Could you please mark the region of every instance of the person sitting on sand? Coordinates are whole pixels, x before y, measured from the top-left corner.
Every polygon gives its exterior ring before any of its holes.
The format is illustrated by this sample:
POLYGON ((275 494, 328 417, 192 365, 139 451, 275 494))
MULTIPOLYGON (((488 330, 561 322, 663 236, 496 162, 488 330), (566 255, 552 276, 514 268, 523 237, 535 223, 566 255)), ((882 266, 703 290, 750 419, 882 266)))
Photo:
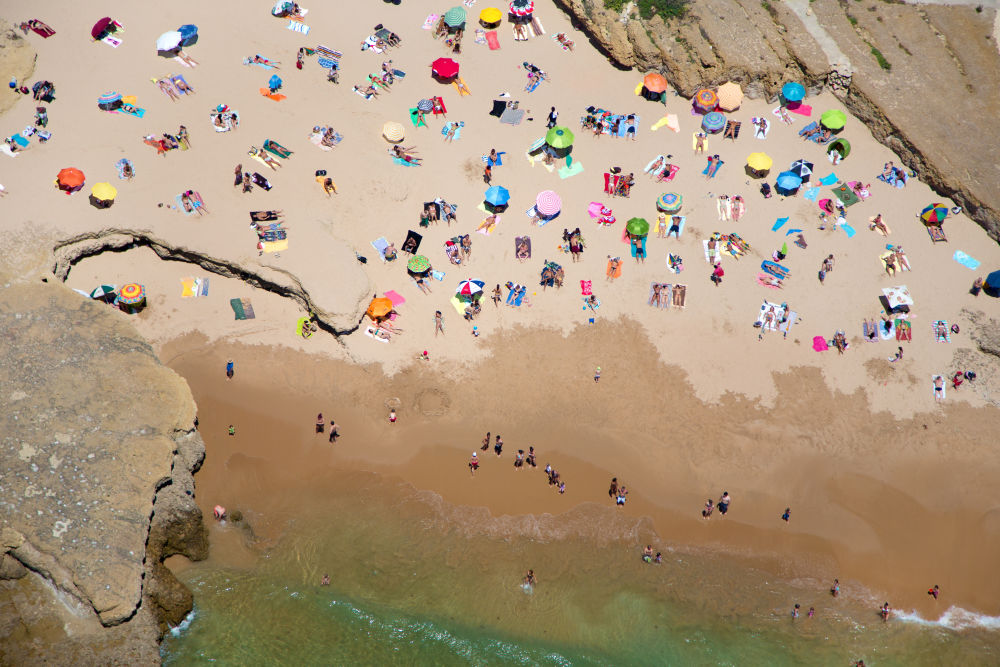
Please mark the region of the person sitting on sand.
POLYGON ((873 218, 871 220, 871 224, 870 229, 879 231, 884 237, 889 235, 888 229, 883 220, 882 214, 878 214, 873 218))
POLYGON ((847 343, 845 333, 842 331, 837 331, 833 339, 834 345, 838 349, 838 354, 842 354, 847 347, 847 343))
POLYGON ((323 181, 322 185, 325 193, 330 196, 331 192, 334 194, 339 194, 332 178, 327 176, 323 181))

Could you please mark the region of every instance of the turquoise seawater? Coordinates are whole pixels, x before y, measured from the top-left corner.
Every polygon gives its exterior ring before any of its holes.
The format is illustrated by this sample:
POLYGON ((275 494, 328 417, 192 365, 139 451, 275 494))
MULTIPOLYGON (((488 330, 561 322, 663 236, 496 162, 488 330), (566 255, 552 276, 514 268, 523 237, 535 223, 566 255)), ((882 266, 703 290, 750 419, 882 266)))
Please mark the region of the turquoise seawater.
MULTIPOLYGON (((599 508, 582 508, 562 517, 492 517, 477 508, 446 507, 436 497, 372 477, 331 480, 329 493, 312 503, 307 514, 287 513, 280 519, 252 515, 247 519, 272 540, 255 540, 235 526, 213 525, 213 545, 246 542, 250 558, 218 554, 179 573, 196 597, 195 613, 163 642, 163 658, 166 665, 329 665, 333 664, 528 665, 849 665, 861 657, 870 665, 994 665, 1000 663, 1000 630, 977 626, 958 630, 901 616, 884 625, 874 612, 879 602, 862 591, 846 590, 839 599, 830 598, 822 581, 784 581, 724 555, 678 549, 665 550, 663 564, 643 564, 635 545, 650 536, 643 521, 627 524, 599 508), (539 579, 533 590, 524 588, 521 577, 531 567, 539 579), (792 620, 790 612, 795 601, 802 605, 802 617, 792 620), (319 586, 323 573, 330 574, 331 586, 319 586), (818 611, 814 618, 805 617, 810 605, 818 611)), ((960 622, 984 627, 997 620, 967 617, 960 622)))

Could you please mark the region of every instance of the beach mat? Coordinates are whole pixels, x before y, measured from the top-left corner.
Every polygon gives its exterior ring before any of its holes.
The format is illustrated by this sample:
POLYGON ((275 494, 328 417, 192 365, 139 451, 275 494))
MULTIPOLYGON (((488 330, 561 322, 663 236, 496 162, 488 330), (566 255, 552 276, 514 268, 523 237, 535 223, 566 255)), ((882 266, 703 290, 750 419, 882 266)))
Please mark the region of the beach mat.
POLYGON ((561 179, 565 179, 583 172, 584 168, 580 161, 574 161, 571 165, 560 167, 558 173, 561 179))
POLYGON ((497 50, 501 48, 498 39, 497 33, 494 29, 485 33, 485 38, 490 50, 497 50))
POLYGON ((972 270, 976 270, 980 266, 981 262, 980 262, 964 252, 960 250, 956 250, 953 256, 953 259, 960 264, 972 270))
POLYGON ((237 320, 255 319, 255 314, 249 298, 232 298, 230 301, 230 305, 234 313, 236 321, 237 320))

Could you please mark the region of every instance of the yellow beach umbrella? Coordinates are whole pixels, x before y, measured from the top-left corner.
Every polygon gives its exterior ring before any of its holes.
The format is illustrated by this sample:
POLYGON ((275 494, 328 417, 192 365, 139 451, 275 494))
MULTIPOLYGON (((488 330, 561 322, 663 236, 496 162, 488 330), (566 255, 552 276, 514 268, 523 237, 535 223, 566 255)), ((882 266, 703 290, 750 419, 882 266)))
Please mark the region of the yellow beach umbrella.
POLYGON ((480 13, 479 18, 482 23, 489 24, 493 24, 501 22, 503 14, 498 8, 492 7, 484 8, 480 13))
POLYGON ((399 122, 390 121, 384 124, 383 129, 383 136, 390 142, 394 143, 404 140, 404 127, 399 122))
POLYGON ((94 184, 92 191, 92 195, 97 199, 103 201, 112 201, 117 197, 117 189, 109 183, 105 182, 94 184))
POLYGON ((744 98, 744 94, 739 84, 732 82, 727 82, 719 87, 717 92, 719 108, 725 111, 733 111, 739 108, 744 98))
POLYGON ((772 158, 765 153, 761 152, 757 152, 749 155, 747 159, 747 165, 756 171, 765 171, 770 169, 773 163, 772 158))

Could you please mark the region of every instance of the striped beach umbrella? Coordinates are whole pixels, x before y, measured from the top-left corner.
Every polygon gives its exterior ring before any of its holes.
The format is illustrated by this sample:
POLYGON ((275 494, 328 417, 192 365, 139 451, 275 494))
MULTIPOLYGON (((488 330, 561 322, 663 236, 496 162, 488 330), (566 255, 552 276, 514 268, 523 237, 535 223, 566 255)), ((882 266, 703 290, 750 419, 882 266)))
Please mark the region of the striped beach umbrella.
POLYGON ((833 131, 840 130, 844 128, 847 118, 845 112, 835 109, 831 109, 824 112, 821 116, 820 121, 823 126, 824 127, 833 131))
POLYGON ((726 124, 726 118, 724 114, 716 111, 713 111, 708 113, 703 117, 702 128, 709 133, 716 133, 722 130, 726 124))
POLYGON ((940 225, 945 220, 949 213, 948 207, 942 203, 932 203, 924 208, 920 214, 920 219, 926 224, 931 224, 940 225))
POLYGON ((638 236, 644 236, 648 234, 649 228, 649 223, 645 219, 636 217, 637 218, 631 218, 626 224, 626 232, 631 235, 638 236))
POLYGON ((781 97, 788 102, 801 102, 805 96, 805 88, 802 84, 795 82, 789 82, 784 84, 781 90, 781 97))
POLYGON ((509 5, 509 11, 511 15, 519 17, 530 16, 533 12, 534 8, 534 4, 533 0, 512 0, 509 5))
POLYGON ((466 12, 464 8, 457 6, 446 11, 443 18, 446 25, 452 28, 457 28, 464 24, 466 20, 466 12))
POLYGON ((426 256, 420 255, 415 255, 408 261, 407 266, 408 271, 418 274, 426 273, 430 268, 431 265, 429 260, 426 256))
POLYGON ((562 202, 558 194, 550 190, 546 190, 539 193, 536 199, 536 210, 541 214, 547 216, 554 215, 561 210, 562 202))
POLYGON ((719 87, 717 94, 719 108, 725 111, 734 111, 740 107, 744 98, 744 94, 739 84, 730 81, 719 87))
POLYGON ((677 193, 664 193, 657 199, 656 208, 661 211, 667 213, 676 213, 682 208, 683 199, 681 195, 677 193))
POLYGON ((417 108, 421 111, 426 113, 432 111, 434 107, 434 102, 429 99, 421 99, 417 104, 417 108))
POLYGON ((116 287, 113 285, 101 285, 90 292, 90 297, 93 299, 105 299, 115 293, 116 287))
POLYGON ((799 176, 802 180, 804 184, 809 181, 814 168, 814 164, 803 159, 799 159, 792 163, 789 171, 799 176))
POLYGON ((392 143, 398 143, 404 139, 404 127, 399 122, 390 121, 383 124, 382 133, 386 140, 392 143))
POLYGON ((469 298, 473 298, 477 295, 482 293, 485 285, 484 281, 478 280, 466 280, 461 282, 456 290, 456 294, 461 297, 469 298))
POLYGON ((103 110, 110 111, 122 106, 122 96, 118 92, 112 91, 108 91, 100 96, 97 101, 98 107, 103 110))
POLYGON ((120 291, 117 300, 122 303, 128 305, 134 305, 143 301, 145 298, 144 286, 136 283, 132 283, 123 286, 120 291))
POLYGON ((698 90, 693 99, 693 104, 695 109, 703 113, 707 113, 714 110, 718 103, 718 96, 713 90, 706 88, 698 90))

